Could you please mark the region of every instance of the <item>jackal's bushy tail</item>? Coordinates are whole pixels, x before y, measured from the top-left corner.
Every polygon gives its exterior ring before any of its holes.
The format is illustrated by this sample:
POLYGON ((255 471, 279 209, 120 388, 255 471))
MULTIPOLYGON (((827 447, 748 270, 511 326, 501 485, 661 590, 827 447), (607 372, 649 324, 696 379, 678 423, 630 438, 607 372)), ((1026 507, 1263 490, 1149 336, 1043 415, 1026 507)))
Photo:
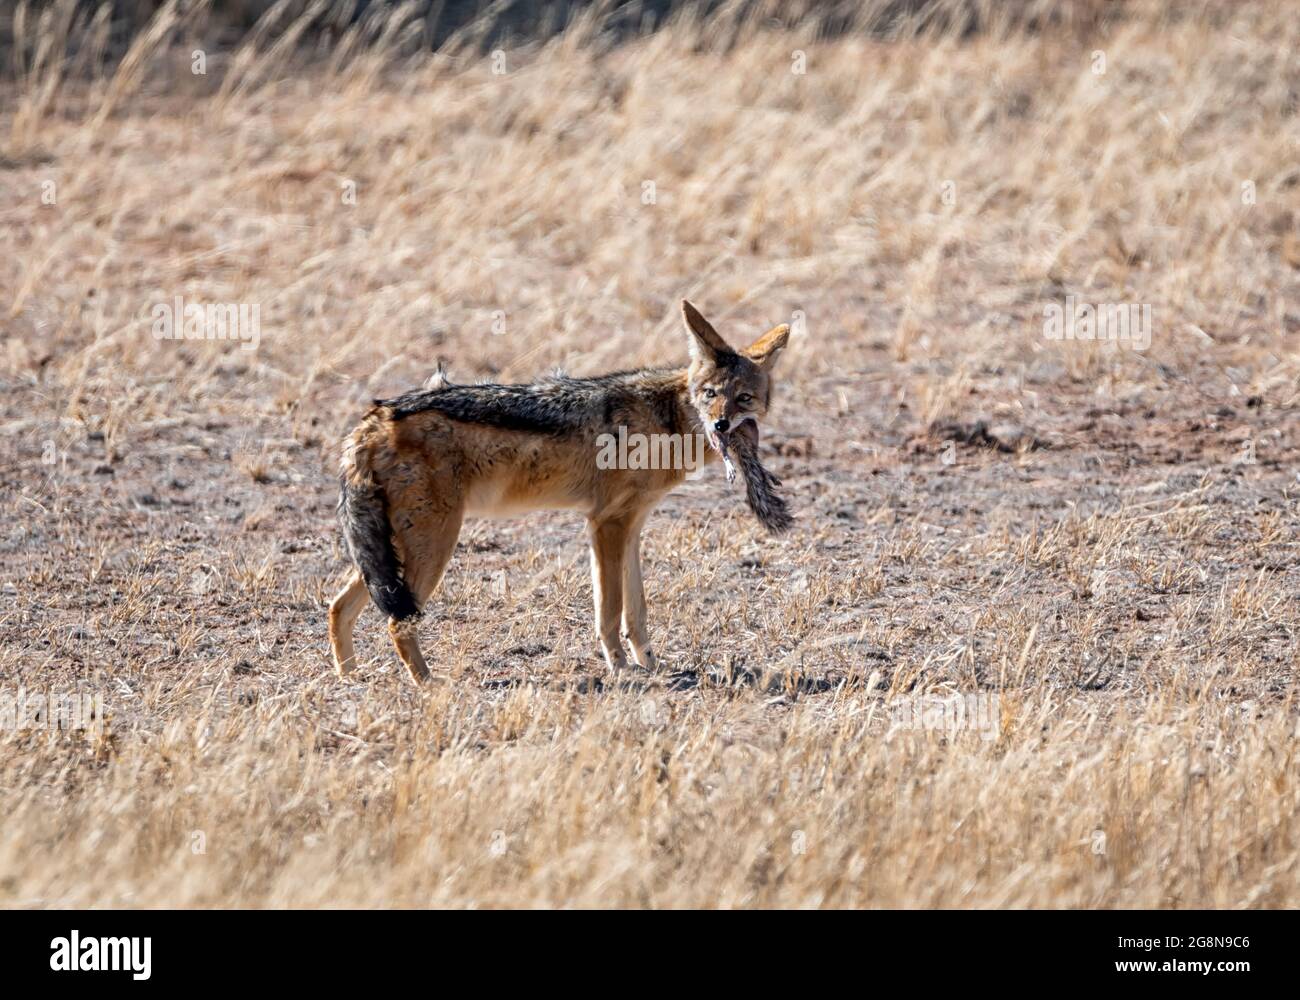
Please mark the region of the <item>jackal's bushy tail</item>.
POLYGON ((402 575, 401 563, 394 547, 385 491, 374 479, 364 447, 351 443, 345 455, 338 514, 349 551, 360 572, 373 601, 386 616, 399 621, 419 616, 419 608, 402 575))

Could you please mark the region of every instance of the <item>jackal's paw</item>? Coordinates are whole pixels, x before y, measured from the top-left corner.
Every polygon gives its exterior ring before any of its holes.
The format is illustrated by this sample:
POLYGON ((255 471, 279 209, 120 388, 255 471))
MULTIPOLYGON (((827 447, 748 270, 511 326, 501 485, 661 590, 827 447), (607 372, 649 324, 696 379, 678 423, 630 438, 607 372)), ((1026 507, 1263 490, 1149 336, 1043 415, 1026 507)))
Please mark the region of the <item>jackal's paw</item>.
POLYGON ((603 652, 607 667, 610 672, 615 674, 625 672, 628 668, 628 661, 626 655, 621 647, 612 650, 606 647, 603 652))

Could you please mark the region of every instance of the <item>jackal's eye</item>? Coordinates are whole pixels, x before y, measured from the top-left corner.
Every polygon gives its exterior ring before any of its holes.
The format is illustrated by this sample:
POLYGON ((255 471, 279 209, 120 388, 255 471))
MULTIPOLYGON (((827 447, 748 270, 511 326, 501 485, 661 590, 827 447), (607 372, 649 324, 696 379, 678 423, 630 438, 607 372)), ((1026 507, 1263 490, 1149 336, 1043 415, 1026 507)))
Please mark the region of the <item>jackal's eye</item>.
POLYGON ((717 394, 716 390, 710 387, 703 388, 703 394, 706 399, 714 399, 717 394))
POLYGON ((753 395, 746 393, 741 393, 736 398, 736 403, 743 405, 747 405, 753 401, 753 395))

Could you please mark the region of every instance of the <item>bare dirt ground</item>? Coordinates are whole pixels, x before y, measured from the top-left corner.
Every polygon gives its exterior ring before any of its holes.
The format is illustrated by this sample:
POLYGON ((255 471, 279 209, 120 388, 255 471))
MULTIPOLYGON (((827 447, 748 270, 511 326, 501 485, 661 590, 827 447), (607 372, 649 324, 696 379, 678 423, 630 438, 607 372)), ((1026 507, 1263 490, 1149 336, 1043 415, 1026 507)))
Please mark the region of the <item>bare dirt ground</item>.
POLYGON ((1300 339, 1300 34, 1284 3, 1256 3, 1172 13, 1135 5, 1111 23, 1049 32, 831 40, 753 30, 726 51, 689 25, 602 54, 571 39, 508 52, 505 73, 472 55, 410 61, 367 50, 335 67, 277 71, 275 51, 216 60, 220 81, 193 78, 185 46, 149 48, 141 80, 6 82, 1 263, 0 677, 6 693, 83 691, 101 697, 108 723, 82 733, 11 723, 0 734, 0 904, 41 905, 764 906, 1300 906, 1300 778, 1296 760, 1300 339), (762 447, 799 520, 788 537, 766 538, 719 472, 684 485, 650 520, 643 547, 652 630, 662 670, 611 679, 596 654, 582 521, 565 513, 468 525, 421 635, 439 684, 410 686, 373 608, 360 619, 358 675, 340 680, 330 666, 323 611, 349 568, 334 520, 338 444, 371 399, 418 385, 442 359, 458 379, 521 380, 560 364, 575 375, 686 358, 675 306, 689 296, 739 343, 781 320, 796 324, 762 447), (174 298, 261 304, 260 344, 155 340, 149 310, 174 298), (1150 348, 1045 338, 1044 307, 1066 299, 1151 305, 1150 348), (905 708, 958 694, 991 713, 992 727, 911 724, 905 708))

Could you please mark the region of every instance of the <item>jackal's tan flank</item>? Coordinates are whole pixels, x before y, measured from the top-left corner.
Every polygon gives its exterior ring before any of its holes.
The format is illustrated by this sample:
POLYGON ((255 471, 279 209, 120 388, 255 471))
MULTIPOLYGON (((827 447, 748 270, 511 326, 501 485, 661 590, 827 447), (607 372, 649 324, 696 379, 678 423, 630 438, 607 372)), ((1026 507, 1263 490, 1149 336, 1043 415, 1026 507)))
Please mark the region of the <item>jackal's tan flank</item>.
POLYGON ((689 302, 681 303, 692 357, 688 368, 646 369, 581 379, 558 376, 525 385, 453 385, 440 378, 431 387, 377 403, 345 443, 340 519, 357 571, 330 605, 330 640, 337 669, 346 674, 355 664, 352 630, 367 593, 389 618, 389 629, 400 657, 417 682, 430 674, 415 636, 421 609, 443 576, 465 516, 507 516, 540 509, 580 509, 588 519, 597 634, 608 666, 615 671, 628 665, 620 639, 620 619, 638 665, 653 669, 639 556, 639 535, 648 513, 685 477, 686 469, 599 469, 597 438, 626 426, 628 434, 705 434, 712 446, 705 461, 715 460, 739 436, 750 455, 757 442, 757 424, 771 404, 771 367, 789 337, 788 324, 771 329, 743 351, 735 352, 689 302))

